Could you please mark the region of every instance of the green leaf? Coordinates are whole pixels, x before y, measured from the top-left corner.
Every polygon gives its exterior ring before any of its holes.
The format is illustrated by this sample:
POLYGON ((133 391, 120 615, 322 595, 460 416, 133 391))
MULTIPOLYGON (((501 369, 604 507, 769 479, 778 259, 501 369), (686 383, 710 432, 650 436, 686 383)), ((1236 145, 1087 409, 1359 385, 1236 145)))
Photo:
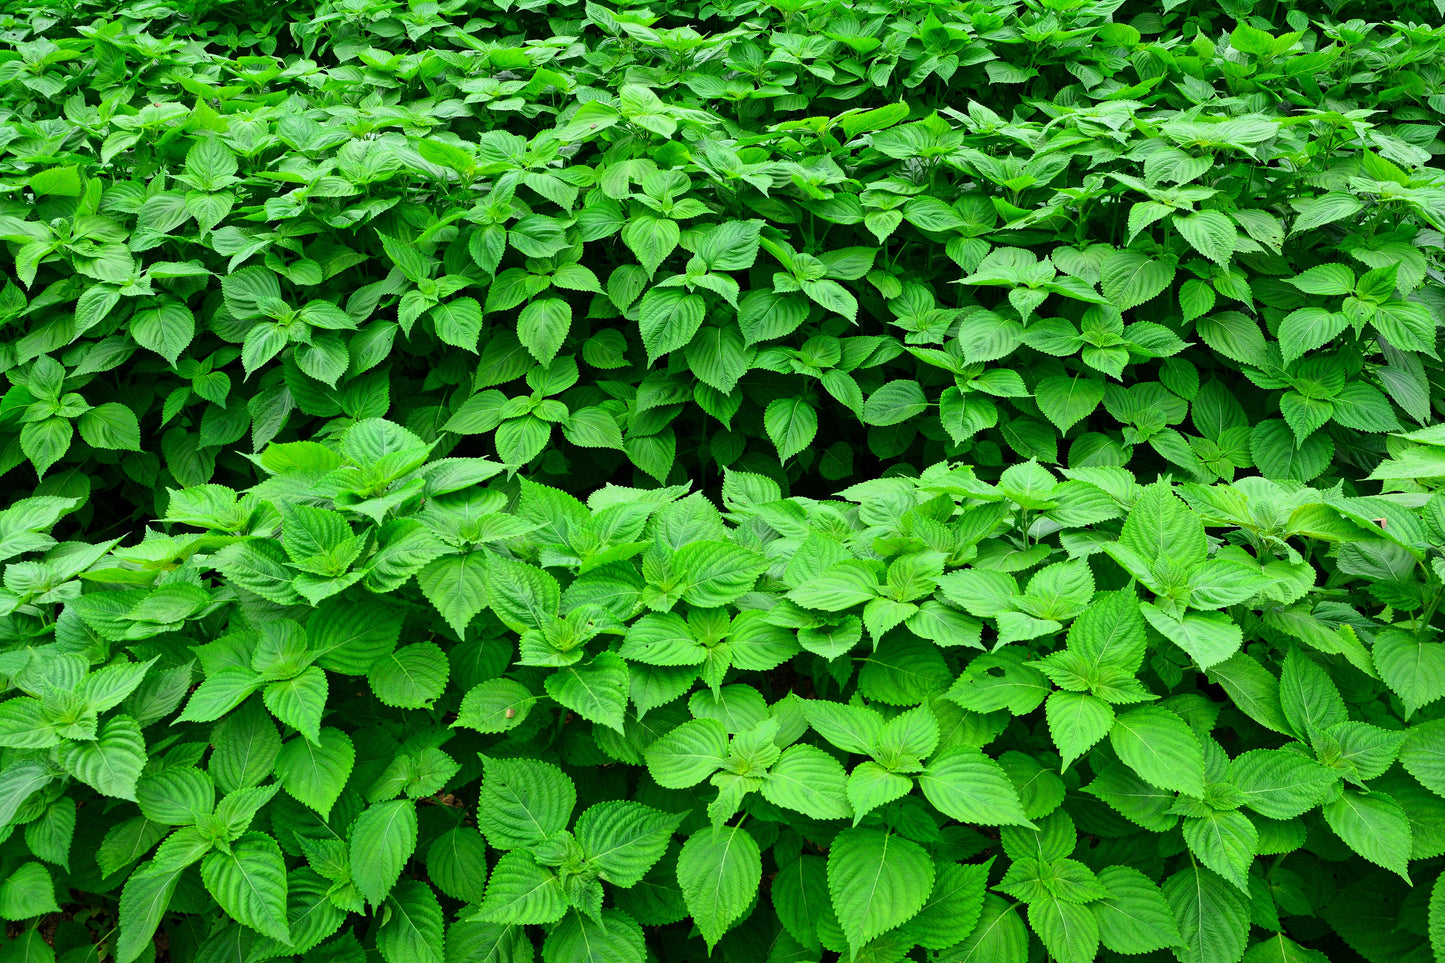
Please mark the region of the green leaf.
POLYGON ((546 215, 530 214, 513 223, 509 228, 507 238, 510 245, 528 257, 539 258, 548 258, 567 247, 566 237, 560 222, 546 215))
POLYGON ((661 812, 639 803, 625 800, 597 803, 584 811, 577 820, 575 835, 586 857, 597 869, 600 877, 610 883, 624 888, 636 885, 663 855, 683 816, 679 814, 661 812))
POLYGON ((622 240, 637 256, 649 278, 654 275, 659 265, 677 246, 680 236, 680 228, 674 220, 645 216, 632 218, 622 230, 622 240))
POLYGON ((569 777, 553 765, 534 759, 499 759, 483 757, 484 773, 476 822, 492 847, 506 850, 537 846, 567 828, 576 799, 576 789, 569 777))
POLYGON ((686 347, 686 360, 691 371, 700 381, 726 395, 731 393, 749 369, 756 352, 746 346, 739 328, 731 325, 723 326, 709 326, 703 328, 686 347))
POLYGON ((1437 961, 1445 957, 1445 873, 1435 881, 1429 903, 1428 916, 1428 930, 1430 942, 1437 961))
POLYGON ((1374 387, 1363 382, 1354 381, 1349 383, 1330 399, 1333 420, 1346 427, 1373 433, 1400 431, 1400 424, 1394 410, 1385 394, 1374 387))
POLYGON ((168 908, 178 880, 187 867, 181 866, 169 869, 153 864, 136 869, 127 879, 120 898, 119 917, 119 935, 115 951, 116 963, 130 963, 142 955, 148 947, 153 947, 152 941, 158 927, 168 908))
MULTIPOLYGON (((299 597, 293 586, 294 572, 288 567, 286 553, 274 542, 250 541, 227 546, 211 557, 211 564, 231 582, 270 601, 285 605, 297 602, 299 597)), ((199 710, 199 695, 213 680, 208 677, 188 704, 186 712, 190 716, 193 706, 199 710)), ((234 707, 234 703, 207 718, 213 719, 234 707)), ((209 721, 198 716, 191 716, 196 721, 209 721)))
POLYGON ((1245 893, 1249 892, 1248 875, 1249 867, 1253 862, 1259 839, 1258 832, 1247 816, 1238 812, 1210 812, 1197 818, 1185 818, 1183 825, 1183 835, 1191 851, 1208 867, 1232 883, 1245 893))
POLYGON ((1209 669, 1235 655, 1243 644, 1242 630, 1224 614, 1215 612, 1188 612, 1177 618, 1167 615, 1151 603, 1141 603, 1140 611, 1151 626, 1186 652, 1201 669, 1209 669))
POLYGON ((831 755, 813 746, 795 745, 785 750, 763 779, 761 790, 763 796, 776 805, 803 813, 815 819, 850 818, 853 814, 848 801, 847 777, 841 764, 831 755))
POLYGON ((430 314, 438 338, 445 343, 476 354, 483 320, 482 306, 473 298, 463 297, 432 307, 430 314))
POLYGON ((328 689, 325 671, 318 666, 311 666, 292 679, 270 683, 263 692, 263 699, 266 706, 279 721, 296 729, 312 742, 319 742, 320 721, 325 709, 328 689))
POLYGON ((0 919, 18 921, 61 911, 56 901, 54 882, 48 869, 38 862, 26 862, 13 869, 0 885, 0 919))
POLYGON ((27 182, 33 193, 38 196, 79 197, 83 190, 82 181, 77 165, 50 168, 32 175, 27 182))
POLYGON ((649 366, 661 357, 688 344, 701 326, 705 312, 705 302, 700 295, 686 293, 679 289, 654 287, 644 295, 640 305, 640 332, 647 353, 649 366))
POLYGON ((948 862, 937 863, 933 888, 924 906, 904 927, 903 933, 927 949, 944 950, 964 940, 973 932, 982 912, 988 879, 989 863, 964 865, 948 862))
POLYGON ((1110 950, 1129 955, 1135 955, 1184 944, 1169 904, 1157 886, 1138 870, 1125 866, 1106 866, 1098 872, 1098 881, 1110 893, 1109 897, 1090 904, 1098 922, 1101 943, 1110 950))
POLYGON ((862 417, 864 423, 871 426, 884 427, 903 423, 920 415, 929 406, 919 382, 908 380, 896 380, 884 384, 870 395, 864 403, 862 417))
POLYGON ((763 222, 755 219, 743 221, 728 221, 713 228, 704 235, 697 248, 697 253, 707 265, 710 271, 734 270, 748 270, 755 263, 760 247, 760 232, 763 222))
POLYGON ((1067 433, 1073 426, 1093 412, 1104 398, 1105 386, 1102 380, 1079 377, 1052 376, 1041 380, 1035 388, 1034 397, 1041 411, 1058 429, 1060 433, 1067 433))
POLYGON ((809 725, 830 743, 847 752, 872 756, 885 724, 884 718, 877 710, 860 705, 833 702, 825 700, 805 700, 804 709, 809 725))
POLYGON ((74 434, 70 422, 59 416, 25 424, 20 433, 20 445, 23 452, 35 468, 38 476, 42 477, 69 449, 74 434))
POLYGON ((1316 951, 1307 949, 1280 933, 1275 933, 1265 940, 1255 944, 1245 953, 1242 963, 1328 963, 1328 958, 1316 951))
MULTIPOLYGON (((878 583, 878 578, 874 570, 859 560, 846 559, 812 578, 788 593, 788 599, 806 608, 835 612, 847 610, 878 597, 882 590, 878 583)), ((949 599, 964 604, 961 600, 947 592, 947 579, 971 575, 970 571, 952 573, 939 583, 949 599)))
POLYGON ((428 708, 444 691, 450 670, 446 656, 439 646, 430 642, 419 642, 404 646, 376 660, 371 666, 367 674, 372 691, 383 704, 399 708, 428 708))
POLYGON ((1255 320, 1237 311, 1222 311, 1200 318, 1196 323, 1196 329, 1201 339, 1212 349, 1225 357, 1242 364, 1263 366, 1269 363, 1266 338, 1255 320))
POLYGON ((24 931, 0 948, 0 958, 6 963, 55 963, 56 958, 54 950, 46 941, 44 935, 38 926, 24 931))
POLYGON ((488 604, 500 620, 509 627, 519 632, 550 627, 557 614, 560 598, 560 589, 555 579, 548 573, 536 567, 504 559, 497 559, 489 562, 488 604))
POLYGON ((1061 754, 1065 769, 1107 735, 1114 724, 1115 716, 1112 707, 1092 694, 1062 691, 1052 692, 1046 703, 1046 717, 1050 733, 1061 754))
POLYGON ((1031 928, 1040 938, 1051 957, 1061 963, 1090 963, 1097 954, 1100 940, 1097 920, 1090 908, 1050 896, 1029 904, 1028 917, 1031 928))
POLYGON ((1097 594, 1093 602, 1071 625, 1067 637, 1068 651, 1076 652, 1094 666, 1117 668, 1132 676, 1142 662, 1146 646, 1145 629, 1137 596, 1130 590, 1097 594))
POLYGON ((105 724, 97 740, 90 742, 63 742, 58 751, 60 763, 71 775, 105 795, 134 801, 137 784, 146 761, 145 743, 139 725, 129 716, 115 715, 105 724))
POLYGON ((1323 802, 1328 791, 1339 779, 1339 775, 1305 755, 1287 750, 1256 749, 1241 754, 1230 762, 1230 781, 1243 798, 1243 804, 1269 818, 1282 820, 1295 818, 1323 802))
POLYGON ((820 918, 825 914, 832 915, 827 885, 826 861, 819 857, 804 855, 784 863, 771 881, 771 897, 774 908, 785 929, 802 944, 815 948, 819 946, 818 931, 820 918))
POLYGON ((1287 282, 1306 293, 1325 296, 1346 295, 1354 293, 1356 282, 1354 271, 1347 264, 1337 263, 1324 263, 1305 270, 1287 282))
POLYGON ((623 723, 628 696, 628 664, 616 653, 602 652, 587 664, 567 666, 548 675, 544 683, 548 695, 586 720, 604 725, 620 734, 624 733, 623 723))
POLYGON ((534 958, 534 948, 523 927, 507 924, 493 924, 477 921, 456 921, 447 926, 445 955, 446 963, 464 963, 471 960, 479 960, 488 963, 530 963, 534 958))
POLYGON ((602 293, 601 285, 595 273, 590 269, 582 265, 575 264, 559 265, 552 277, 553 284, 564 289, 596 293, 602 293))
POLYGON ((1212 310, 1216 302, 1215 290, 1206 282, 1196 279, 1188 279, 1181 285, 1179 298, 1181 309, 1185 322, 1193 321, 1212 310))
POLYGON ((355 752, 351 739, 342 731, 332 728, 320 729, 317 739, 293 738, 283 746, 276 763, 276 775, 287 793, 326 819, 345 786, 353 768, 355 752))
POLYGON ((0 703, 0 744, 12 748, 33 748, 40 749, 53 747, 61 743, 55 724, 48 720, 41 700, 22 696, 0 703))
POLYGON ((1307 306, 1291 312, 1279 323, 1279 342, 1283 362, 1288 365, 1308 352, 1324 346, 1340 334, 1348 325, 1348 318, 1344 313, 1332 312, 1319 306, 1307 306))
POLYGON ((497 923, 526 924, 545 924, 557 921, 566 913, 567 903, 561 881, 555 873, 538 865, 530 852, 514 851, 503 854, 494 867, 487 885, 486 895, 478 912, 478 918, 497 923))
POLYGON ((1249 444, 1250 456, 1263 475, 1270 479, 1311 481, 1327 469, 1334 452, 1334 445, 1325 432, 1317 432, 1302 443, 1298 443, 1287 423, 1280 419, 1271 419, 1257 423, 1251 431, 1249 444))
POLYGON ((1378 307, 1370 318, 1371 325, 1394 345, 1402 349, 1430 352, 1433 344, 1435 324, 1432 315, 1423 305, 1410 301, 1391 300, 1378 307))
POLYGON ((1217 211, 1202 211, 1186 216, 1174 215, 1173 222, 1183 238, 1197 251, 1213 262, 1222 266, 1227 265, 1233 253, 1238 231, 1226 215, 1217 211))
POLYGON ((836 281, 828 279, 804 280, 800 285, 804 294, 817 304, 832 312, 843 316, 851 322, 856 322, 858 310, 858 300, 846 287, 836 281))
POLYGON ((709 717, 684 722, 655 741, 645 752, 646 764, 653 779, 661 786, 673 789, 689 788, 707 778, 723 766, 727 759, 728 733, 721 722, 709 717))
POLYGON ((132 317, 129 326, 129 333, 141 346, 158 354, 174 367, 180 355, 194 340, 196 323, 193 313, 180 301, 166 300, 152 306, 139 309, 132 317))
POLYGON ((1411 829, 1409 820, 1401 806, 1390 796, 1381 792, 1361 792, 1346 788, 1339 798, 1324 804, 1323 813, 1330 828, 1352 849, 1370 861, 1396 873, 1409 882, 1407 865, 1411 854, 1411 829))
POLYGON ((990 893, 986 895, 978 923, 969 937, 950 952, 947 958, 962 963, 1027 963, 1029 947, 1029 930, 1009 901, 990 893))
POLYGON ((517 337, 540 364, 547 365, 556 357, 570 330, 572 322, 571 306, 564 300, 559 298, 547 298, 529 303, 521 310, 517 323, 517 337))
POLYGON ((855 814, 854 826, 860 821, 863 815, 885 804, 908 794, 913 789, 913 780, 907 776, 891 772, 876 762, 869 760, 858 764, 849 775, 845 790, 846 797, 855 814))
POLYGON ((1435 720, 1408 728, 1400 754, 1401 765, 1422 784, 1441 797, 1445 797, 1445 720, 1435 720))
POLYGON ((1280 682, 1280 703, 1286 719, 1292 729, 1299 738, 1313 740, 1316 735, 1348 718, 1348 713, 1344 701, 1325 669, 1297 648, 1292 648, 1284 659, 1280 682))
POLYGON ((548 934, 542 949, 543 963, 644 963, 645 957, 643 930, 632 918, 619 910, 609 908, 601 911, 597 920, 572 908, 548 934))
POLYGON ((1129 710, 1118 717, 1110 733, 1111 744, 1123 762, 1150 784, 1198 797, 1204 795, 1204 759, 1202 746, 1192 730, 1174 713, 1160 707, 1146 706, 1129 710))
POLYGON ((875 937, 903 924, 923 908, 933 888, 935 870, 932 859, 920 845, 884 829, 855 828, 842 831, 834 839, 828 853, 828 883, 832 904, 849 946, 854 953, 875 937))
POLYGON ((1295 435, 1297 443, 1301 444, 1312 434, 1330 420, 1333 413, 1333 405, 1327 400, 1307 397, 1296 392, 1287 392, 1280 400, 1281 413, 1295 435))
POLYGON ((1173 281, 1176 269, 1169 263, 1151 258, 1139 251, 1124 249, 1109 254, 1100 265, 1100 280, 1102 292, 1112 305, 1122 311, 1141 305, 1162 293, 1173 281))
POLYGON ((443 963, 442 949, 444 925, 442 910, 433 891, 426 883, 414 880, 400 882, 387 898, 385 918, 376 935, 376 946, 386 963, 443 963))
POLYGON ((0 826, 9 826, 20 808, 34 793, 48 784, 56 778, 51 769, 34 760, 17 762, 0 768, 0 826))
POLYGON ((959 822, 1001 826, 1006 825, 1033 826, 1025 814, 1016 789, 998 764, 977 749, 959 746, 940 752, 919 775, 918 780, 926 798, 942 813, 959 822))
POLYGON ((411 800, 403 799, 372 805, 362 812, 352 827, 350 834, 350 851, 353 881, 361 895, 375 906, 380 906, 399 879, 401 871, 414 852, 417 841, 417 818, 415 805, 411 800))
POLYGON ((549 282, 546 277, 533 274, 517 268, 509 268, 498 273, 488 287, 484 309, 487 313, 509 310, 526 301, 531 297, 547 289, 549 282))
POLYGON ((1341 191, 1334 191, 1318 197, 1293 200, 1291 204, 1299 213, 1290 230, 1291 236, 1336 222, 1359 213, 1363 208, 1363 202, 1352 194, 1341 191))
MULTIPOLYGON (((270 776, 282 749, 281 735, 260 699, 249 699, 225 717, 212 731, 213 751, 208 763, 208 771, 221 789, 227 792, 257 785, 270 776)), ((190 683, 190 671, 188 666, 180 681, 183 686, 190 683)))
POLYGON ((263 306, 281 300, 281 289, 277 275, 271 271, 259 266, 244 267, 220 279, 226 307, 237 317, 244 320, 261 316, 263 306))
POLYGON ((467 903, 480 903, 484 896, 484 883, 487 872, 486 847, 483 836, 475 827, 460 826, 443 834, 429 846, 426 856, 427 877, 442 893, 467 903))
POLYGON ((498 426, 494 439, 499 457, 508 466, 517 467, 527 464, 543 452, 551 436, 551 423, 531 415, 525 415, 520 417, 507 419, 498 426))
POLYGON ((619 653, 625 659, 650 665, 670 666, 698 665, 708 660, 709 650, 697 640, 683 618, 671 613, 645 615, 630 626, 619 653))
POLYGON ((710 951, 752 903, 761 882, 762 868, 759 848, 752 836, 738 826, 705 827, 694 833, 683 845, 678 858, 677 875, 685 902, 710 951))
POLYGON ((880 640, 874 652, 865 662, 859 673, 859 691, 865 698, 891 705, 913 706, 944 690, 951 675, 938 648, 932 644, 906 634, 890 634, 880 640))
POLYGON ((1144 561, 1167 560, 1183 566, 1192 566, 1203 562, 1207 555, 1207 544, 1202 521, 1174 495, 1169 485, 1161 482, 1148 487, 1135 503, 1124 524, 1119 540, 1120 545, 1132 551, 1144 561))
MULTIPOLYGON (((336 932, 345 920, 346 912, 335 906, 329 894, 333 884, 310 867, 296 869, 289 877, 287 915, 291 938, 291 949, 302 952, 312 949, 336 932)), ((255 950, 264 953, 283 951, 283 943, 268 939, 259 943, 255 950)))
POLYGON ((1428 641, 1416 634, 1399 629, 1386 629, 1378 634, 1373 649, 1374 662, 1382 680, 1400 697, 1405 707, 1406 718, 1423 707, 1445 696, 1445 643, 1428 641))
POLYGON ((71 850, 77 822, 77 804, 69 797, 62 797, 51 804, 37 820, 27 825, 25 829, 25 840, 31 852, 39 858, 68 870, 71 850))
POLYGON ((523 724, 538 698, 518 682, 505 678, 489 679, 471 688, 463 699, 453 726, 469 728, 484 733, 495 733, 507 731, 523 724))
POLYGON ((601 407, 589 407, 572 411, 568 420, 562 426, 564 436, 569 443, 582 447, 624 450, 624 442, 620 428, 615 418, 601 407))
POLYGON ((791 294, 781 295, 765 289, 750 290, 739 302, 738 323, 746 345, 788 336, 806 321, 809 314, 808 302, 797 295, 791 294))
POLYGON ((286 914, 287 892, 287 873, 280 849, 274 840, 260 833, 248 833, 230 845, 230 852, 218 851, 209 853, 201 862, 201 874, 207 889, 230 917, 289 946, 291 941, 286 914))
POLYGON ((219 183, 237 172, 238 162, 232 150, 217 135, 199 137, 187 152, 185 163, 186 174, 196 179, 203 190, 212 191, 223 185, 219 183))
POLYGON ((757 578, 767 568, 767 560, 758 554, 727 542, 703 540, 690 542, 679 549, 673 559, 673 569, 685 579, 681 597, 691 605, 713 608, 727 605, 752 588, 757 578))
POLYGON ((966 223, 958 212, 946 202, 938 198, 927 195, 911 198, 903 208, 904 217, 912 224, 923 230, 939 232, 945 232, 961 227, 966 223))
POLYGON ((201 817, 212 812, 215 805, 215 785, 209 773, 192 767, 173 767, 142 776, 136 786, 136 799, 144 816, 148 819, 164 825, 181 826, 193 824, 201 817))
POLYGON ((1333 726, 1322 735, 1321 744, 1324 753, 1338 752, 1337 762, 1330 756, 1335 765, 1346 773, 1346 778, 1359 783, 1380 777, 1392 766, 1406 737, 1406 733, 1387 730, 1362 722, 1348 721, 1333 726))
POLYGON ((764 419, 765 429, 777 450, 780 461, 786 462, 807 448, 816 436, 818 425, 817 415, 811 404, 801 398, 775 399, 767 405, 764 419))
POLYGON ((314 610, 307 621, 308 646, 316 655, 316 664, 327 670, 348 675, 364 675, 376 660, 394 649, 402 631, 403 615, 400 608, 364 596, 360 598, 330 599, 314 610))
POLYGON ((449 555, 429 564, 417 574, 417 581, 424 594, 446 621, 458 637, 464 637, 467 625, 488 604, 486 552, 475 551, 458 555, 449 555))
POLYGON ((1173 911, 1183 948, 1175 951, 1180 963, 1234 963, 1240 959, 1247 943, 1250 921, 1248 903, 1232 886, 1208 869, 1188 868, 1170 877, 1163 886, 1163 894, 1173 911))

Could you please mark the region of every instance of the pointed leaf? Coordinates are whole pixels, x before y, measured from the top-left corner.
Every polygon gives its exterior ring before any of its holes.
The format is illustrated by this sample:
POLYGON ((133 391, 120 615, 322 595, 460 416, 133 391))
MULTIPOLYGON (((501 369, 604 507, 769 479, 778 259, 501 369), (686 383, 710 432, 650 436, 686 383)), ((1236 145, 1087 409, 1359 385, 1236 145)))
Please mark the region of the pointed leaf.
POLYGON ((687 907, 710 950, 751 904, 759 888, 762 872, 760 851, 756 842, 745 830, 732 826, 701 828, 685 842, 679 855, 677 873, 687 907))

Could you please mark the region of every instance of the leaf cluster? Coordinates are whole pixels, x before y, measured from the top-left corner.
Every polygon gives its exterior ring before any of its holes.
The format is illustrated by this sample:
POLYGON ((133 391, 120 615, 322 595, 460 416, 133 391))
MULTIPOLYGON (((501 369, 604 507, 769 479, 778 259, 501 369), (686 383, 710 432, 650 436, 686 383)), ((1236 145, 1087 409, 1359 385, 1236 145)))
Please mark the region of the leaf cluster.
POLYGON ((1084 963, 1129 958, 1187 963, 1440 963, 1445 954, 1445 367, 1445 185, 1443 0, 1358 3, 722 0, 615 9, 590 0, 41 3, 0 12, 0 390, 0 826, 0 963, 638 963, 714 959, 744 963, 1084 963))

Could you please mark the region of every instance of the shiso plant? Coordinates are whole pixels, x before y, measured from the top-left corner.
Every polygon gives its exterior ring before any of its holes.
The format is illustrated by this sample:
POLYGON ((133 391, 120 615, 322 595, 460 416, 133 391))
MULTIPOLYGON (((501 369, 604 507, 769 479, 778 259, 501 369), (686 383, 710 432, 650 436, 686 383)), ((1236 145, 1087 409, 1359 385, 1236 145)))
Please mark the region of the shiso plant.
POLYGON ((0 963, 897 963, 1445 963, 1445 272, 1445 7, 1440 0, 674 0, 641 7, 572 0, 37 0, 0 9, 0 873, 0 963))

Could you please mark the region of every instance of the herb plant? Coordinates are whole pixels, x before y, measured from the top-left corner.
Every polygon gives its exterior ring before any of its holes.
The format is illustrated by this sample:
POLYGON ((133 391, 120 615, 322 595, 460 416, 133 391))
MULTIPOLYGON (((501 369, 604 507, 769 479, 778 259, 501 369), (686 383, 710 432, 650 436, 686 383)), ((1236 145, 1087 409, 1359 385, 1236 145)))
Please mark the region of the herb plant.
POLYGON ((1445 1, 715 0, 617 8, 588 0, 39 1, 0 9, 0 474, 0 963, 690 963, 1072 963, 1129 959, 1186 963, 1445 963, 1445 376, 1438 331, 1445 316, 1445 1))

